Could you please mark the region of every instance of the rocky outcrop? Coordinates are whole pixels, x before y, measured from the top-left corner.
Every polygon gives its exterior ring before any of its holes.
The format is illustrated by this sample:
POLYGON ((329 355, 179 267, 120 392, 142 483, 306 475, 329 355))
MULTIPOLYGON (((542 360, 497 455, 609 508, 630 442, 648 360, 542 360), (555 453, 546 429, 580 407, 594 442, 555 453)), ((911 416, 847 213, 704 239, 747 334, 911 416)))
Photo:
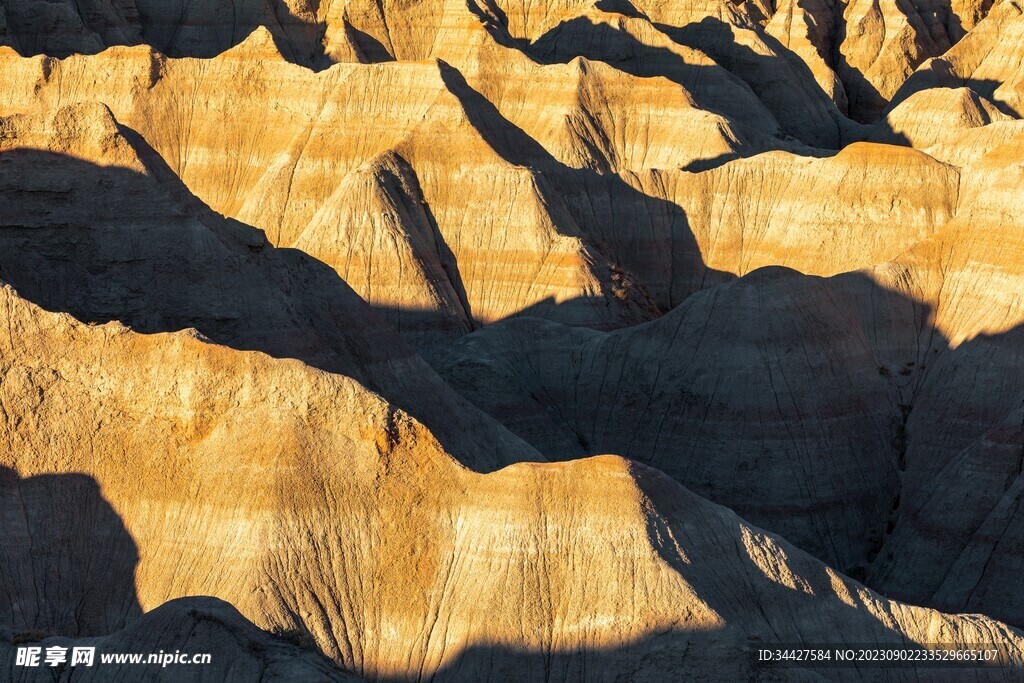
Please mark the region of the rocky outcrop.
POLYGON ((244 683, 256 680, 285 680, 300 683, 353 683, 363 679, 344 672, 318 652, 312 642, 303 639, 301 632, 280 632, 276 637, 256 627, 228 604, 213 598, 183 598, 166 603, 142 616, 123 629, 97 637, 82 638, 48 635, 41 632, 0 633, 0 669, 8 680, 18 683, 53 680, 54 668, 45 663, 46 652, 52 648, 63 648, 64 662, 55 668, 68 681, 107 681, 120 678, 142 681, 209 680, 244 683), (17 648, 40 647, 39 666, 17 665, 17 648), (103 663, 103 655, 120 657, 141 655, 141 663, 103 663), (76 648, 89 649, 92 659, 72 665, 72 654, 76 648), (154 663, 147 662, 150 655, 156 656, 154 663))
POLYGON ((892 99, 894 105, 901 103, 916 92, 937 87, 968 87, 989 100, 1004 114, 1018 119, 1024 109, 1024 71, 1021 67, 1022 51, 1021 40, 1024 24, 1021 6, 1012 0, 996 3, 986 17, 962 40, 946 53, 924 63, 902 86, 892 99))
POLYGON ((119 320, 146 334, 191 328, 219 344, 297 359, 326 371, 348 373, 430 425, 433 414, 465 416, 465 428, 449 434, 439 425, 436 433, 443 442, 450 436, 452 451, 482 469, 496 468, 530 453, 529 448, 473 409, 446 386, 420 357, 330 269, 300 252, 272 248, 260 231, 215 214, 188 192, 143 141, 118 125, 107 109, 94 104, 61 108, 51 117, 16 116, 2 120, 0 191, 5 195, 0 218, 0 277, 47 309, 67 312, 90 324, 119 320), (357 325, 338 324, 355 318, 357 325))
MULTIPOLYGON (((253 30, 266 30, 281 54, 291 62, 320 69, 339 62, 414 61, 435 58, 458 63, 473 50, 474 37, 485 25, 501 44, 552 60, 567 51, 621 66, 623 56, 665 76, 707 61, 732 73, 728 78, 716 78, 710 89, 720 89, 731 77, 752 88, 786 132, 809 144, 836 148, 845 134, 844 113, 859 121, 874 121, 913 71, 925 61, 942 55, 986 18, 993 3, 983 0, 963 0, 951 4, 930 0, 881 6, 869 1, 846 3, 793 0, 785 3, 707 1, 679 6, 658 1, 601 3, 571 1, 545 4, 432 1, 413 4, 384 4, 353 0, 312 3, 307 0, 262 0, 228 8, 211 2, 136 2, 6 0, 0 7, 0 41, 27 55, 94 54, 113 46, 146 44, 169 56, 210 58, 241 44, 253 30)), ((995 3, 1003 15, 1015 4, 995 3)))
MULTIPOLYGON (((364 166, 387 154, 405 159, 439 236, 452 252, 450 283, 430 285, 465 289, 465 305, 437 313, 426 308, 423 330, 457 330, 552 302, 577 302, 552 310, 568 322, 613 327, 651 314, 615 296, 607 264, 621 260, 596 245, 597 229, 579 227, 595 208, 585 197, 589 183, 638 210, 659 200, 641 196, 615 177, 603 178, 590 169, 573 169, 528 137, 450 67, 440 64, 340 66, 318 75, 278 60, 262 60, 260 37, 217 60, 218 70, 210 71, 194 60, 166 61, 141 48, 55 64, 39 59, 36 86, 13 92, 8 110, 17 111, 69 101, 104 102, 122 122, 140 132, 192 192, 218 210, 261 228, 276 247, 294 247, 299 239, 310 255, 336 266, 375 307, 417 309, 426 295, 414 286, 408 291, 386 293, 367 284, 382 276, 371 261, 340 254, 331 221, 343 216, 323 208, 344 195, 364 166), (258 91, 297 99, 294 108, 280 109, 258 91), (247 117, 231 115, 231 101, 254 104, 247 117), (432 153, 438 142, 463 151, 458 158, 432 153), (571 193, 582 203, 574 212, 560 195, 571 193), (511 209, 495 214, 490 203, 499 200, 511 209), (253 127, 250 116, 263 120, 267 128, 253 127)), ((647 157, 643 149, 609 146, 600 158, 647 157)), ((395 243, 396 259, 417 249, 416 245, 395 243)), ((11 69, 25 69, 23 60, 11 59, 11 69)), ((589 79, 586 72, 570 66, 579 79, 589 79)), ((597 226, 611 232, 607 217, 597 226)), ((573 159, 595 155, 567 153, 573 159)), ((587 149, 580 137, 575 149, 587 149)))
POLYGON ((821 89, 834 101, 841 112, 849 113, 849 102, 844 84, 835 71, 834 47, 839 41, 840 16, 842 8, 835 0, 791 0, 778 3, 775 13, 765 27, 766 32, 798 57, 807 65, 821 89))
MULTIPOLYGON (((959 171, 920 153, 891 146, 858 143, 850 145, 833 157, 820 159, 783 152, 773 152, 735 161, 701 173, 657 172, 645 179, 651 186, 664 188, 664 195, 683 210, 701 258, 713 270, 740 275, 765 266, 784 266, 815 275, 834 275, 892 259, 924 237, 930 235, 953 218, 958 201, 959 171)), ((688 269, 678 268, 676 278, 682 281, 688 269)), ((680 287, 682 291, 694 291, 695 285, 680 287)))
MULTIPOLYGON (((7 335, 0 337, 3 464, 18 473, 5 475, 5 505, 23 521, 3 527, 2 548, 16 550, 0 584, 15 604, 39 607, 11 614, 13 631, 60 630, 67 636, 120 624, 153 635, 147 626, 175 615, 160 611, 133 622, 121 602, 58 624, 51 618, 81 595, 110 594, 112 565, 135 569, 126 602, 146 611, 182 594, 216 594, 264 629, 309 632, 322 650, 344 668, 374 678, 508 679, 577 678, 596 668, 611 678, 623 671, 639 681, 715 671, 725 680, 752 676, 748 642, 811 641, 825 632, 845 642, 1000 642, 1012 667, 1022 665, 1020 634, 984 617, 952 617, 887 601, 726 510, 699 498, 656 471, 611 456, 564 464, 518 464, 485 476, 460 466, 421 424, 347 377, 317 371, 300 363, 216 346, 188 332, 140 335, 117 324, 89 326, 30 304, 5 287, 1 292, 7 335), (59 537, 41 532, 37 520, 54 520, 49 500, 61 500, 60 514, 74 519, 95 506, 107 507, 110 524, 96 529, 90 552, 109 561, 73 564, 64 584, 12 582, 26 572, 41 577, 55 571, 69 552, 59 537), (26 533, 36 539, 30 555, 19 555, 26 533), (19 495, 39 487, 45 479, 51 496, 19 495), (117 549, 119 537, 135 545, 137 556, 117 549)), ((835 671, 836 678, 857 678, 854 672, 835 671)), ((199 651, 198 638, 181 644, 199 651)))
MULTIPOLYGON (((499 74, 498 46, 480 31, 481 48, 459 68, 445 64, 338 65, 318 75, 276 59, 268 34, 259 34, 217 59, 212 70, 193 60, 169 60, 139 47, 59 62, 10 58, 0 61, 11 82, 8 111, 26 111, 75 101, 102 102, 149 143, 191 190, 216 210, 262 229, 277 247, 297 247, 331 266, 424 352, 477 326, 523 312, 605 330, 645 320, 674 307, 693 291, 763 265, 786 265, 825 275, 862 267, 895 255, 945 222, 956 199, 954 173, 918 155, 880 148, 850 148, 831 160, 816 161, 793 154, 807 149, 786 143, 790 151, 724 163, 781 142, 771 129, 749 124, 769 111, 746 106, 757 99, 746 85, 691 49, 676 50, 702 78, 687 87, 638 69, 636 76, 576 57, 567 65, 536 66, 523 56, 506 58, 499 74), (438 143, 462 152, 456 157, 433 153, 438 143), (823 220, 832 227, 826 240, 814 228, 823 220), (711 91, 703 83, 733 84, 711 91), (268 106, 277 100, 293 103, 287 108, 268 106), (492 212, 493 201, 512 209, 492 212), (383 167, 400 165, 398 176, 383 167)), ((568 59, 554 38, 548 56, 568 59)), ((682 70, 669 78, 690 82, 682 70)))
MULTIPOLYGON (((36 680, 12 663, 17 644, 92 645, 109 651, 208 650, 217 659, 201 680, 856 680, 1011 680, 1024 672, 1020 485, 1023 324, 1020 197, 1024 135, 1018 108, 1020 6, 1015 2, 706 1, 400 2, 261 0, 247 3, 0 0, 0 249, 0 667, 0 679, 36 680), (753 646, 823 642, 838 643, 992 645, 1001 651, 1001 669, 763 669, 748 656, 753 646)), ((138 672, 60 669, 58 678, 131 678, 138 672)))
POLYGON ((866 559, 883 538, 891 507, 899 493, 902 419, 899 389, 887 374, 891 349, 877 348, 879 334, 913 346, 917 331, 882 322, 859 313, 858 298, 867 303, 877 296, 879 308, 914 323, 916 306, 883 296, 863 275, 822 281, 779 269, 767 269, 696 295, 656 322, 611 334, 581 331, 528 319, 499 324, 462 339, 445 358, 443 376, 477 405, 500 420, 552 459, 611 451, 656 466, 701 494, 734 508, 758 524, 776 530, 846 572, 864 572, 866 559))
MULTIPOLYGON (((870 138, 891 144, 903 144, 926 150, 938 146, 959 150, 970 145, 959 139, 962 131, 987 128, 990 124, 1012 120, 992 103, 967 87, 955 88, 937 88, 919 91, 897 106, 872 128, 870 138)), ((939 158, 948 158, 948 154, 937 152, 939 158)), ((961 156, 955 163, 966 165, 961 156)))
MULTIPOLYGON (((1020 141, 1004 143, 962 171, 956 219, 888 263, 864 271, 819 279, 773 269, 758 270, 737 281, 694 295, 656 322, 609 334, 574 330, 533 319, 503 323, 465 337, 443 357, 444 376, 474 402, 554 459, 611 451, 651 463, 700 493, 728 505, 857 576, 877 575, 880 587, 921 603, 939 599, 938 586, 909 593, 917 565, 930 555, 915 550, 958 516, 948 508, 962 503, 970 480, 998 498, 1008 489, 986 485, 980 474, 957 485, 951 463, 1018 407, 1024 386, 1017 368, 1024 312, 1015 294, 1021 271, 1014 246, 1021 232, 1016 206, 1020 183, 1020 141)), ((1013 586, 1012 559, 987 567, 988 604, 1013 586)), ((969 572, 956 572, 947 578, 951 590, 970 591, 969 572)), ((1021 614, 1004 603, 1000 616, 1019 623, 1021 614)), ((956 558, 943 540, 935 551, 956 558)), ((966 610, 967 598, 944 607, 966 610)), ((967 523, 953 537, 974 533, 967 523)))

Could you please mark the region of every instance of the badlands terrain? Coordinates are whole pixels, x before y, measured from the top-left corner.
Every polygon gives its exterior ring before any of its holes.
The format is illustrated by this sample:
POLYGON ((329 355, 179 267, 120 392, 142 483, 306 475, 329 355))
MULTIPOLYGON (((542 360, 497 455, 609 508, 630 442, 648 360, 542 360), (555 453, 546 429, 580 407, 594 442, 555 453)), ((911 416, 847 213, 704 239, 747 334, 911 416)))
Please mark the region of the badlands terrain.
POLYGON ((231 0, 0 0, 0 681, 1024 681, 1024 6, 1017 0, 231 0), (815 644, 997 649, 992 666, 760 666, 750 654, 762 646, 815 644), (210 665, 25 666, 17 654, 24 647, 211 653, 210 665))

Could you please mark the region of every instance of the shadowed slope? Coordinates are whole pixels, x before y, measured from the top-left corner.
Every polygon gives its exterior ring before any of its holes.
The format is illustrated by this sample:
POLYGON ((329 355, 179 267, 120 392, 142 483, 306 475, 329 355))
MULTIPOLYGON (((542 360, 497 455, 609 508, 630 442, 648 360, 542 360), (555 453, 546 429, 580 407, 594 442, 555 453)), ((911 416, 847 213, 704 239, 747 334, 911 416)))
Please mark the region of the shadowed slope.
MULTIPOLYGON (((138 552, 135 543, 95 482, 87 476, 72 474, 20 478, 14 470, 0 466, 0 548, 4 559, 0 583, 0 622, 15 634, 36 632, 76 637, 100 635, 122 628, 140 615, 134 583, 138 552)), ((7 391, 27 390, 35 383, 30 370, 19 368, 5 374, 3 382, 7 391)), ((28 409, 37 398, 25 396, 22 403, 28 409)))
POLYGON ((117 680, 144 682, 215 681, 219 683, 250 683, 257 680, 303 683, 355 683, 362 679, 344 672, 320 654, 262 631, 247 620, 231 606, 215 598, 186 598, 169 602, 139 618, 124 628, 100 637, 71 639, 63 636, 24 640, 24 634, 17 644, 7 644, 0 628, 0 670, 11 683, 52 682, 57 675, 65 680, 106 683, 117 680), (66 648, 69 663, 74 648, 95 648, 92 666, 63 664, 53 668, 43 664, 37 667, 17 665, 17 647, 42 647, 41 663, 48 648, 66 648), (101 656, 116 654, 172 656, 208 655, 210 659, 204 663, 149 664, 102 664, 101 656))
POLYGON ((693 292, 762 265, 783 265, 828 275, 890 258, 946 220, 955 201, 954 173, 921 155, 860 146, 821 163, 778 152, 726 164, 727 160, 784 141, 752 132, 741 120, 700 111, 694 103, 725 96, 706 91, 723 71, 707 58, 693 66, 693 93, 664 78, 639 78, 578 58, 565 65, 538 66, 520 53, 500 48, 479 25, 459 62, 336 66, 319 74, 264 56, 262 35, 208 63, 166 59, 138 47, 61 61, 0 58, 11 111, 47 110, 75 101, 108 103, 121 122, 139 132, 190 190, 217 211, 263 230, 275 247, 298 247, 333 268, 426 352, 469 329, 527 310, 571 324, 607 329, 647 320, 677 305, 693 292), (355 201, 381 202, 371 213, 345 207, 355 201), (384 168, 393 163, 402 165, 398 186, 384 168), (817 224, 829 222, 827 239, 818 239, 817 224), (391 229, 405 214, 411 226, 391 229), (712 169, 706 173, 679 171, 682 167, 712 169))
MULTIPOLYGON (((11 338, 0 335, 0 363, 27 368, 41 403, 30 408, 18 402, 23 393, 0 383, 0 406, 11 421, 31 428, 0 424, 1 462, 28 477, 74 471, 93 477, 139 547, 136 588, 144 609, 181 595, 213 594, 234 604, 261 627, 307 630, 331 659, 371 678, 404 680, 441 675, 456 680, 571 679, 600 665, 596 678, 654 680, 712 672, 723 680, 746 679, 755 673, 744 653, 749 642, 811 642, 825 633, 843 643, 999 642, 1013 667, 1022 667, 1022 639, 1016 631, 981 617, 952 617, 887 601, 726 510, 696 496, 658 472, 610 456, 563 464, 519 464, 482 476, 458 465, 422 425, 349 379, 289 361, 215 346, 189 333, 140 335, 117 325, 91 326, 40 309, 5 288, 0 291, 0 309, 11 338)), ((176 614, 168 610, 139 623, 138 636, 153 636, 148 627, 176 614)), ((856 670, 823 673, 838 680, 860 680, 856 670)), ((895 680, 914 680, 921 673, 911 668, 898 671, 895 680)), ((61 595, 42 595, 60 605, 61 595)))
POLYGON ((574 330, 529 319, 498 324, 460 340, 442 360, 442 375, 467 397, 553 459, 609 452, 651 463, 703 495, 735 509, 848 572, 863 572, 867 556, 879 545, 900 486, 900 397, 897 382, 879 372, 903 346, 915 344, 918 330, 886 326, 887 315, 901 315, 910 321, 926 317, 927 311, 873 286, 867 278, 842 276, 833 283, 777 269, 765 269, 694 296, 658 321, 611 334, 574 330), (875 309, 861 310, 861 303, 873 300, 875 309))
POLYGON ((257 349, 274 356, 297 358, 328 371, 345 373, 395 401, 430 425, 436 418, 435 433, 472 466, 489 469, 529 455, 532 450, 457 397, 404 342, 331 269, 300 252, 269 247, 261 232, 213 213, 192 196, 149 149, 131 145, 104 107, 87 106, 62 109, 52 120, 14 117, 5 121, 8 133, 3 146, 22 145, 17 149, 0 152, 2 207, 0 211, 0 277, 49 310, 70 312, 81 320, 94 323, 118 320, 143 333, 194 328, 214 342, 244 349, 257 349), (67 153, 94 159, 104 166, 73 160, 67 153), (36 145, 59 153, 35 150, 36 145))
POLYGON ((1024 112, 1024 69, 1021 64, 1024 53, 1024 17, 1019 2, 1003 1, 995 4, 987 16, 961 41, 946 53, 924 63, 894 94, 890 108, 894 107, 917 92, 938 87, 967 87, 989 100, 1005 115, 1018 119, 1024 112))
POLYGON ((890 585, 903 597, 958 609, 984 609, 1018 623, 1023 619, 1016 604, 998 596, 1014 589, 1021 554, 1014 542, 1013 511, 996 512, 987 536, 967 545, 985 510, 1013 504, 1012 478, 1003 483, 1002 464, 972 464, 985 455, 959 456, 967 473, 949 463, 1019 406, 1024 384, 1019 365, 1023 313, 1014 284, 1022 275, 1014 248, 1021 232, 1010 217, 1020 170, 1003 162, 1010 150, 1002 150, 971 170, 964 185, 960 219, 892 262, 869 271, 818 279, 767 269, 696 295, 656 322, 609 334, 574 330, 535 320, 508 321, 465 337, 442 359, 443 375, 468 397, 553 458, 611 451, 653 463, 697 491, 732 507, 859 577, 870 570, 881 590, 890 585), (921 584, 910 578, 937 552, 944 561, 930 565, 921 584), (964 570, 950 570, 940 594, 935 574, 955 563, 964 570), (984 573, 986 591, 970 592, 984 573), (945 529, 950 539, 940 540, 933 529, 945 529), (985 489, 972 503, 971 486, 985 489))
MULTIPOLYGON (((324 36, 327 28, 323 10, 332 3, 318 0, 246 0, 240 3, 194 2, 187 0, 134 0, 130 2, 102 0, 39 2, 32 0, 3 0, 0 5, 0 44, 10 45, 26 56, 40 54, 62 57, 77 53, 93 54, 112 46, 147 44, 165 54, 183 57, 213 57, 240 43, 258 26, 267 27, 280 51, 292 61, 309 66, 324 66, 330 61, 325 52, 324 36)), ((348 46, 347 54, 355 55, 354 47, 348 46)))

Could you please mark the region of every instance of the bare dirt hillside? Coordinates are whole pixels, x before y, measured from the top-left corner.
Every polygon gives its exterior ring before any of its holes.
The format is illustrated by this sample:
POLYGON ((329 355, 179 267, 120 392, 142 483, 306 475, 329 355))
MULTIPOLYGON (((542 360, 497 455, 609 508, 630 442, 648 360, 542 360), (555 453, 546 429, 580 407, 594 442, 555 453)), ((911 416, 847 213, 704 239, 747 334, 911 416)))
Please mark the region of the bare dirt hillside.
POLYGON ((461 681, 1017 680, 1024 676, 1024 514, 1024 297, 1023 17, 1018 1, 646 0, 304 1, 0 0, 0 680, 461 681), (760 646, 809 644, 998 649, 998 666, 763 667, 750 654, 760 646), (26 647, 211 653, 207 668, 25 667, 26 647))

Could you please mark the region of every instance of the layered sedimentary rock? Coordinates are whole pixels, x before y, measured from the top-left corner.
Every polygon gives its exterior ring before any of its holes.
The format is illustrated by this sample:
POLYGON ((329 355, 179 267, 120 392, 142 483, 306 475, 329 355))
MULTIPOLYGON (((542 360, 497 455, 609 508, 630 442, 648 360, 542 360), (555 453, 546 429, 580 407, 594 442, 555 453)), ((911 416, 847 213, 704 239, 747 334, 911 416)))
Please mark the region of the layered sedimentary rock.
POLYGON ((807 66, 822 89, 831 96, 841 111, 858 121, 874 121, 914 70, 926 60, 943 55, 987 15, 992 3, 985 0, 947 3, 930 0, 902 3, 880 3, 865 1, 842 3, 831 0, 790 0, 779 4, 765 27, 766 32, 799 57, 807 66))
MULTIPOLYGON (((716 0, 679 6, 661 2, 564 2, 535 5, 512 2, 464 4, 447 0, 391 5, 352 0, 311 3, 304 0, 262 0, 228 8, 212 3, 138 1, 125 3, 6 0, 0 8, 0 41, 27 55, 93 54, 111 46, 147 44, 170 56, 213 57, 241 43, 255 28, 266 29, 280 52, 290 61, 321 69, 338 62, 412 61, 435 58, 458 61, 482 24, 502 43, 545 59, 562 59, 562 55, 589 53, 593 59, 616 64, 639 57, 644 70, 660 62, 659 75, 709 62, 755 92, 787 132, 809 144, 836 147, 844 132, 842 113, 862 122, 875 119, 911 73, 926 60, 942 55, 986 18, 992 3, 976 0, 947 3, 931 1, 884 5, 866 1, 844 4, 832 2, 733 3, 716 0)), ((1002 2, 997 13, 1012 12, 1013 2, 1002 2)), ((729 79, 718 79, 712 88, 722 87, 729 79)))
POLYGON ((745 654, 758 643, 996 644, 1008 668, 988 671, 884 670, 887 680, 1014 679, 1022 674, 1021 527, 1021 238, 1020 5, 1015 0, 889 3, 570 0, 555 2, 128 2, 0 0, 0 134, 0 666, 11 666, 15 641, 141 651, 211 645, 211 678, 435 680, 872 680, 874 669, 764 670, 745 654))
POLYGON ((213 594, 230 601, 261 627, 310 633, 326 654, 347 669, 376 678, 504 679, 577 678, 594 670, 646 680, 715 671, 729 678, 751 676, 750 659, 736 656, 754 641, 809 640, 827 632, 846 642, 1000 642, 1013 666, 1022 665, 1019 634, 986 618, 952 617, 887 601, 723 509, 695 496, 657 472, 612 456, 566 464, 519 464, 485 476, 459 466, 423 426, 347 377, 320 372, 298 363, 212 345, 190 333, 140 335, 114 323, 94 328, 39 309, 5 287, 1 292, 7 336, 0 338, 6 379, 0 387, 5 447, 5 504, 19 521, 3 527, 2 544, 11 559, 1 585, 16 604, 34 606, 3 615, 15 630, 49 630, 72 636, 131 625, 133 615, 182 594, 213 594), (54 523, 52 499, 71 520, 105 507, 108 523, 93 525, 88 547, 96 562, 73 564, 58 583, 25 583, 15 577, 52 575, 70 550, 40 526, 54 523), (106 607, 77 614, 66 610, 84 595, 106 607), (112 581, 111 568, 123 568, 135 581, 112 581), (48 497, 24 495, 44 482, 48 497), (31 554, 23 555, 28 536, 38 539, 31 554))
MULTIPOLYGON (((446 358, 445 378, 474 402, 553 459, 610 451, 657 466, 689 487, 782 534, 847 572, 863 572, 867 557, 880 543, 899 489, 902 417, 898 381, 884 375, 876 337, 893 335, 905 347, 916 343, 916 331, 858 311, 857 300, 879 297, 879 309, 895 307, 862 276, 845 277, 836 282, 807 278, 789 270, 767 269, 696 295, 654 323, 610 334, 578 330, 530 319, 502 323, 460 340, 446 358)), ((915 306, 909 303, 891 312, 913 322, 915 306)))
POLYGON ((1024 20, 1020 4, 1011 0, 995 3, 985 18, 962 40, 947 52, 924 63, 903 85, 893 97, 893 103, 898 104, 917 92, 931 88, 966 86, 993 102, 1000 111, 1017 119, 1024 110, 1024 70, 1021 66, 1024 20))
MULTIPOLYGON (((335 68, 318 76, 279 60, 260 60, 258 39, 225 56, 213 71, 192 60, 166 62, 143 49, 58 64, 38 61, 41 92, 13 94, 8 110, 31 110, 34 102, 100 101, 109 105, 119 119, 139 131, 192 191, 218 210, 261 227, 276 246, 291 247, 301 238, 304 249, 343 272, 375 306, 416 310, 423 300, 422 290, 379 294, 365 283, 387 277, 369 261, 339 261, 346 237, 330 221, 340 217, 320 210, 355 181, 379 154, 393 154, 406 160, 438 233, 453 254, 450 289, 465 291, 465 307, 451 301, 438 311, 425 308, 426 328, 460 331, 477 320, 490 321, 549 300, 575 302, 560 310, 567 320, 607 326, 637 317, 613 292, 607 262, 615 260, 586 241, 572 213, 562 206, 549 182, 517 155, 524 151, 507 143, 510 133, 522 138, 521 132, 492 107, 480 109, 483 98, 448 67, 440 64, 335 68), (250 115, 266 122, 266 130, 230 113, 231 102, 248 101, 256 108, 250 115), (299 105, 285 110, 272 106, 275 98, 296 97, 299 105), (462 150, 461 157, 432 154, 437 144, 462 150), (499 201, 511 209, 500 214, 491 210, 491 202, 499 201), (224 82, 238 84, 233 91, 220 86, 224 82)), ((554 170, 577 176, 538 145, 532 153, 554 170)), ((395 260, 415 246, 395 242, 395 260)), ((581 74, 576 66, 557 69, 581 74)), ((628 154, 646 156, 635 148, 628 154)))
MULTIPOLYGON (((1016 254, 1021 232, 1016 204, 1020 185, 1020 141, 1001 145, 962 171, 957 218, 892 261, 866 271, 819 279, 773 269, 759 270, 737 281, 696 294, 658 321, 611 334, 576 330, 532 319, 503 323, 465 337, 443 358, 444 376, 468 397, 554 459, 611 450, 655 465, 700 493, 727 504, 857 576, 875 571, 879 587, 920 602, 939 599, 938 587, 913 581, 915 544, 935 542, 931 525, 957 525, 949 507, 966 505, 949 468, 961 453, 1018 408, 1024 385, 1018 365, 1024 311, 1016 294, 1021 273, 1016 254)), ((1003 556, 986 568, 987 596, 941 604, 953 609, 986 607, 1017 623, 1024 618, 1013 602, 1000 601, 1000 591, 1012 591, 1019 553, 1012 544, 1002 544, 1003 556)), ((969 572, 953 572, 948 590, 970 591, 969 572)), ((1007 491, 978 482, 992 497, 1007 491)), ((974 533, 968 524, 955 533, 974 533)))
MULTIPOLYGON (((957 148, 968 146, 958 139, 961 131, 986 128, 991 124, 1012 120, 992 103, 967 87, 954 88, 932 88, 915 93, 890 111, 883 119, 873 126, 870 135, 872 139, 893 144, 903 144, 924 150, 937 146, 957 148)), ((946 155, 939 151, 938 156, 944 160, 946 155)))
POLYGON ((47 665, 32 667, 17 664, 17 648, 40 647, 39 658, 42 663, 51 648, 63 648, 65 663, 59 666, 76 681, 109 681, 115 675, 113 666, 102 661, 103 656, 141 656, 143 664, 121 665, 120 672, 134 680, 210 680, 245 683, 255 680, 277 680, 301 683, 353 683, 363 679, 344 672, 315 650, 315 646, 290 632, 281 632, 281 637, 275 637, 253 625, 228 604, 214 598, 184 598, 166 603, 142 616, 118 631, 91 638, 71 638, 35 630, 11 634, 0 628, 0 668, 12 683, 53 680, 54 669, 47 665), (91 650, 91 662, 70 666, 75 648, 91 650), (157 656, 156 663, 147 663, 149 655, 157 656))
POLYGON ((457 69, 445 62, 430 64, 338 65, 318 75, 282 61, 264 32, 210 63, 166 59, 144 48, 120 49, 89 58, 23 60, 10 55, 1 62, 11 81, 7 111, 34 111, 76 101, 101 102, 146 139, 191 190, 218 211, 262 229, 276 247, 297 247, 332 267, 422 350, 484 324, 524 311, 574 324, 608 329, 647 319, 672 308, 695 290, 760 265, 788 265, 827 275, 885 260, 944 223, 956 199, 951 174, 921 156, 872 149, 819 162, 783 155, 758 155, 747 162, 721 165, 726 160, 776 145, 809 151, 776 138, 772 125, 759 129, 748 122, 761 119, 752 91, 706 58, 686 68, 705 75, 687 89, 669 79, 689 77, 638 77, 577 58, 565 65, 539 66, 516 56, 512 78, 499 70, 499 48, 480 28, 478 50, 457 69), (734 199, 733 178, 765 198, 752 201, 734 199), (819 217, 835 225, 834 238, 822 241, 812 228, 819 217), (848 224, 886 226, 866 241, 848 224), (756 245, 753 252, 720 248, 719 240, 756 245), (821 194, 802 192, 809 179, 823 184, 821 194), (459 156, 436 155, 437 145, 460 150, 459 156), (853 184, 881 187, 879 192, 861 192, 853 184), (700 84, 726 82, 725 89, 709 90, 700 84), (855 208, 838 209, 840 198, 855 208), (775 187, 793 188, 778 197, 775 187))
POLYGON ((877 3, 870 0, 857 0, 842 7, 843 23, 838 40, 835 68, 846 86, 851 116, 860 120, 873 120, 916 67, 926 59, 940 55, 948 50, 952 42, 946 22, 950 11, 948 3, 929 1, 900 4, 894 3, 877 3))
MULTIPOLYGON (((259 231, 217 215, 191 195, 136 135, 134 144, 106 109, 96 104, 65 107, 51 117, 15 116, 0 120, 3 205, 0 209, 0 277, 49 310, 69 312, 85 322, 122 321, 145 333, 193 328, 218 343, 293 358, 330 372, 345 372, 431 425, 433 415, 458 415, 466 419, 465 428, 449 435, 452 450, 481 468, 501 466, 531 450, 459 399, 430 369, 428 365, 330 269, 299 252, 272 248, 259 231), (356 316, 361 322, 355 327, 338 326, 337 321, 356 316)), ((438 437, 444 441, 446 428, 438 425, 438 437)))
MULTIPOLYGON (((276 59, 267 34, 259 35, 218 59, 213 70, 194 60, 168 60, 141 48, 64 61, 5 59, 5 67, 23 86, 12 85, 7 111, 29 111, 75 101, 101 102, 145 138, 192 191, 217 210, 262 228, 276 246, 296 246, 333 267, 416 342, 457 335, 481 322, 490 322, 526 310, 576 324, 610 327, 645 319, 675 303, 668 253, 693 261, 693 247, 678 227, 680 210, 654 192, 640 192, 630 172, 733 155, 753 144, 741 126, 732 132, 728 119, 697 111, 686 91, 668 80, 648 83, 652 109, 645 115, 626 106, 641 97, 631 78, 601 64, 583 62, 545 67, 522 62, 522 79, 498 80, 494 57, 465 67, 468 77, 445 63, 362 67, 339 65, 319 76, 276 59), (363 220, 334 205, 356 197, 393 195, 386 178, 373 169, 385 157, 402 166, 404 203, 426 203, 414 232, 402 228, 377 251, 379 265, 360 254, 359 229, 338 221, 363 220), (562 113, 548 106, 522 107, 538 78, 564 97, 562 113), (389 284, 396 262, 413 274, 425 247, 437 253, 432 271, 389 284), (703 143, 688 120, 665 119, 664 109, 691 113, 711 137, 703 143), (458 158, 433 153, 437 144, 462 150, 458 158), (241 101, 252 105, 243 118, 229 113, 241 101), (629 215, 646 218, 623 231, 622 220, 629 215), (284 98, 295 103, 286 110, 269 103, 284 98), (501 214, 490 210, 494 201, 511 209, 501 214), (673 142, 671 130, 687 133, 673 142), (665 103, 659 92, 676 98, 665 103)), ((683 275, 682 289, 703 278, 696 265, 683 275)))
POLYGON ((832 46, 837 43, 839 3, 832 0, 789 0, 778 4, 776 10, 765 27, 766 32, 799 57, 808 66, 815 80, 822 89, 836 104, 841 112, 849 112, 849 102, 844 85, 836 73, 832 46))
MULTIPOLYGON (((852 144, 833 157, 820 159, 783 152, 772 152, 732 162, 702 173, 654 172, 645 180, 650 186, 663 188, 664 195, 683 210, 701 258, 709 269, 740 275, 767 265, 787 266, 808 274, 829 275, 887 261, 944 225, 954 216, 958 201, 959 171, 920 153, 884 145, 852 144)), ((682 281, 687 271, 679 267, 675 278, 682 281)), ((695 287, 679 282, 681 291, 694 291, 695 287)))

